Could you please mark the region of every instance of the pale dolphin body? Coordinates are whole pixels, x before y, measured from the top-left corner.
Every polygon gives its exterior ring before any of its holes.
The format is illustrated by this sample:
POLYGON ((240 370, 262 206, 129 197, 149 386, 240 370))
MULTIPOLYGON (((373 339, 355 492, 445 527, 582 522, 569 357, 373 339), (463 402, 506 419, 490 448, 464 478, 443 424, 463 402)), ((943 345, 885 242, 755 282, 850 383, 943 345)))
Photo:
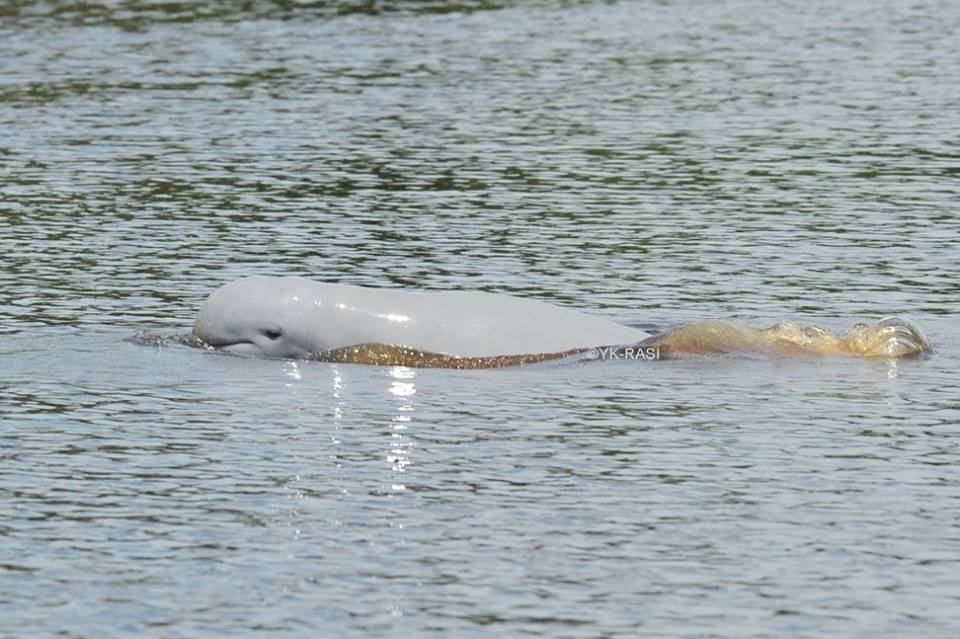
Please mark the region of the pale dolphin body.
POLYGON ((315 282, 301 277, 257 277, 234 280, 215 291, 204 303, 194 325, 193 335, 216 349, 233 353, 280 358, 294 358, 360 344, 390 344, 427 352, 469 358, 540 353, 561 353, 598 346, 634 344, 651 337, 647 332, 544 302, 485 292, 414 292, 315 282))

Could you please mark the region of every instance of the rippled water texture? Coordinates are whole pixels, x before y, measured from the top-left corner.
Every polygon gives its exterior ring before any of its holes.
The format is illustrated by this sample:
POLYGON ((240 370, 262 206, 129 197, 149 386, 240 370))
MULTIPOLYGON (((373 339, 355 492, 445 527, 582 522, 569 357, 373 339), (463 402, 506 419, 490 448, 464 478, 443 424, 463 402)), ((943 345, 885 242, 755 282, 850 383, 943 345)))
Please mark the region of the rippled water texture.
POLYGON ((266 2, 19 2, 0 4, 0 634, 6 637, 377 637, 748 637, 951 636, 960 624, 957 330, 960 146, 960 4, 945 1, 759 2, 266 2), (177 346, 152 348, 123 341, 139 330, 184 334, 207 293, 225 281, 250 274, 289 274, 369 286, 498 291, 551 301, 656 331, 715 317, 759 327, 784 319, 836 330, 896 313, 917 322, 935 347, 932 356, 903 361, 713 357, 666 361, 555 362, 495 371, 431 370, 232 358, 177 346))

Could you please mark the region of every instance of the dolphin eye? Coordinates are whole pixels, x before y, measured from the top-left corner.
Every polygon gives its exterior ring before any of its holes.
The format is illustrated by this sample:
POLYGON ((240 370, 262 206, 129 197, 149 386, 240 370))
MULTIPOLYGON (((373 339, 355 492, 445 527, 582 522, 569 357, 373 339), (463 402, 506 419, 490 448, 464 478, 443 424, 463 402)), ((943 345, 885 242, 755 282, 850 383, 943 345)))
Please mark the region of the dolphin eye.
POLYGON ((261 332, 270 340, 275 340, 282 336, 282 332, 280 329, 265 329, 261 332))

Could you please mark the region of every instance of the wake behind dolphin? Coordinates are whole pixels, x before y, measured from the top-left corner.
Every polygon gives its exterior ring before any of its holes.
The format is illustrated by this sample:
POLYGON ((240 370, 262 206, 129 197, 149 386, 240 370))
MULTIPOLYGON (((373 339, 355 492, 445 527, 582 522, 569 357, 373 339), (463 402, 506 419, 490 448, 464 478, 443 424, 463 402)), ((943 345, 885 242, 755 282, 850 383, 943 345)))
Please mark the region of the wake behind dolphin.
POLYGON ((643 360, 686 353, 755 353, 779 356, 802 355, 841 355, 871 357, 904 357, 928 351, 930 346, 920 329, 907 320, 890 317, 872 325, 858 324, 839 337, 823 329, 784 322, 760 331, 721 321, 696 322, 659 335, 539 301, 485 292, 418 292, 321 283, 298 277, 256 277, 232 281, 210 294, 196 318, 192 336, 181 341, 187 344, 239 355, 417 367, 458 368, 493 368, 539 362, 574 356, 617 359, 623 354, 645 354, 643 360))

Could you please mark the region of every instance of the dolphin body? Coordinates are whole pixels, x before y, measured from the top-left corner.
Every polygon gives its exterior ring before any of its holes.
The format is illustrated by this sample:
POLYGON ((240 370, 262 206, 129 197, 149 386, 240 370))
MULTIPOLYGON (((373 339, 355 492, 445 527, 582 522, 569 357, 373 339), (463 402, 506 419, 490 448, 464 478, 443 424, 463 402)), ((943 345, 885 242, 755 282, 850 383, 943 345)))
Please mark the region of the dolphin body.
POLYGON ((363 344, 385 344, 460 358, 482 358, 526 354, 565 353, 598 346, 638 343, 650 337, 648 333, 607 320, 543 302, 499 294, 474 291, 419 292, 322 283, 299 277, 273 277, 255 276, 229 282, 210 295, 197 316, 192 334, 210 346, 229 353, 280 358, 297 358, 363 344))

